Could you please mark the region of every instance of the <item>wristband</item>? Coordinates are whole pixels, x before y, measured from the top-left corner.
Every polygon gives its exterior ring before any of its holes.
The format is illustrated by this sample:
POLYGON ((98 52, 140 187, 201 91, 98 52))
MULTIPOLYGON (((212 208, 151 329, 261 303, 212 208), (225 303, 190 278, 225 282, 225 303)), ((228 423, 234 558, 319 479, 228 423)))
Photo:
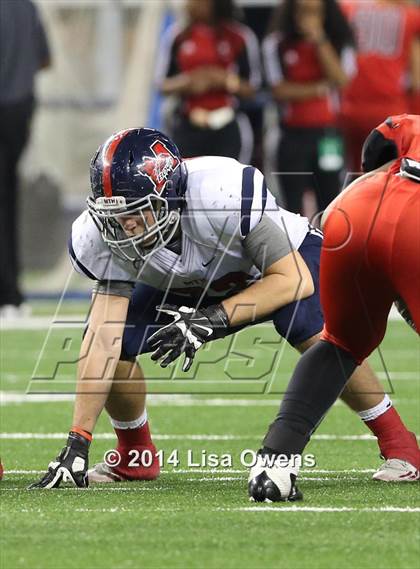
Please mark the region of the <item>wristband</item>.
POLYGON ((201 310, 204 315, 208 318, 212 326, 214 331, 213 338, 223 338, 227 333, 230 327, 229 319, 225 310, 222 304, 215 304, 201 310))

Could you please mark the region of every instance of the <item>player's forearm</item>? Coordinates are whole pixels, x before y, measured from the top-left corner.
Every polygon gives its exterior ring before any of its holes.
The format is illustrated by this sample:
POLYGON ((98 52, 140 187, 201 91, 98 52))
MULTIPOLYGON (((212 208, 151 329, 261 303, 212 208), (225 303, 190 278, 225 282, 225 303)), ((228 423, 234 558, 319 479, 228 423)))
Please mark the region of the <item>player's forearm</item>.
POLYGON ((302 280, 297 280, 294 276, 289 277, 278 274, 265 275, 261 280, 260 280, 243 291, 223 301, 222 304, 226 312, 232 327, 243 324, 252 322, 273 313, 280 308, 294 301, 308 297, 314 292, 313 282, 310 275, 306 275, 302 280))
POLYGON ((73 419, 73 424, 89 432, 93 431, 99 416, 104 407, 110 391, 116 368, 121 352, 121 345, 118 341, 114 343, 106 341, 99 337, 96 339, 89 329, 82 344, 80 360, 78 366, 78 373, 76 389, 76 398, 73 419))
POLYGON ((414 94, 420 94, 420 37, 417 37, 413 42, 411 49, 410 62, 410 74, 411 92, 414 94))
POLYGON ((317 49, 319 60, 327 80, 335 86, 342 87, 348 83, 349 78, 343 69, 340 58, 331 43, 326 38, 317 44, 317 49))
POLYGON ((410 112, 416 115, 420 113, 420 36, 413 41, 411 48, 410 73, 410 91, 409 95, 410 99, 410 112))
POLYGON ((190 93, 192 86, 192 78, 190 74, 186 73, 182 73, 165 79, 160 86, 160 90, 163 95, 181 95, 190 93))
POLYGON ((303 83, 288 81, 283 81, 272 87, 272 93, 276 100, 280 102, 289 101, 301 101, 323 96, 327 93, 328 89, 327 83, 322 81, 318 82, 303 83))
POLYGON ((225 87, 228 92, 239 97, 247 99, 253 98, 255 95, 255 90, 249 81, 242 79, 236 74, 229 73, 226 78, 225 87))

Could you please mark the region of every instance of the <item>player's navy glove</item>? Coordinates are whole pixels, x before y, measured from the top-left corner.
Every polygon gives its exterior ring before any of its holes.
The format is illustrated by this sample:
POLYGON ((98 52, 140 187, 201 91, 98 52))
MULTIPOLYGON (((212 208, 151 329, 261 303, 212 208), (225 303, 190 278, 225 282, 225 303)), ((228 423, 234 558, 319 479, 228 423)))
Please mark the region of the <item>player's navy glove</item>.
POLYGON ((30 485, 28 489, 48 489, 57 488, 61 482, 69 482, 73 485, 79 488, 88 488, 88 478, 87 474, 88 468, 88 453, 90 442, 82 436, 72 431, 69 434, 66 446, 62 450, 56 459, 49 464, 48 469, 44 476, 37 482, 30 485))
POLYGON ((185 306, 178 307, 170 305, 156 306, 157 310, 168 315, 173 318, 173 322, 161 328, 148 339, 148 346, 155 351, 151 355, 152 360, 160 360, 161 367, 166 367, 181 355, 185 355, 183 369, 184 373, 190 369, 196 352, 203 344, 211 340, 224 337, 229 329, 229 321, 223 305, 219 304, 196 310, 185 306))

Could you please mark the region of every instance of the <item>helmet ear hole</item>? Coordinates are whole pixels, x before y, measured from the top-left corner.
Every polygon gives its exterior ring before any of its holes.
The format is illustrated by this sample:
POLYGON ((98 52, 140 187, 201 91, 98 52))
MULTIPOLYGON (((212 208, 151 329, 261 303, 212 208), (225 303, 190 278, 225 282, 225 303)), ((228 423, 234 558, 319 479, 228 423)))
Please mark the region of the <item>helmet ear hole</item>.
POLYGON ((129 158, 128 162, 130 167, 133 165, 134 161, 134 155, 131 149, 129 152, 129 158))
POLYGON ((365 172, 369 172, 376 169, 390 161, 398 158, 398 150, 394 141, 386 138, 383 134, 376 129, 374 129, 365 140, 362 151, 362 170, 365 172))

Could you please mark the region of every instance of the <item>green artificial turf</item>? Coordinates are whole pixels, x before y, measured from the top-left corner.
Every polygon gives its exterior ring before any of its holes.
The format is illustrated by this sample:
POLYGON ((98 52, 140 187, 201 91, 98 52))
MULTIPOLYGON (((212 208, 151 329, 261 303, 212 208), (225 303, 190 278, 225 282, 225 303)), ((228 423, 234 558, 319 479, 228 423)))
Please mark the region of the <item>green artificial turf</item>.
MULTIPOLYGON (((110 568, 200 567, 363 568, 416 568, 420 555, 420 484, 385 485, 371 480, 372 471, 380 465, 376 441, 364 438, 347 438, 367 434, 365 426, 341 402, 334 406, 306 450, 316 458, 316 467, 302 470, 299 484, 305 500, 297 504, 251 504, 246 497, 247 472, 239 457, 244 449, 256 450, 274 413, 297 357, 289 347, 278 357, 280 343, 270 327, 248 329, 233 341, 217 342, 202 354, 185 380, 179 371, 162 372, 143 355, 142 360, 153 393, 148 406, 155 442, 166 458, 176 449, 180 463, 176 469, 165 461, 162 474, 156 481, 93 486, 87 490, 63 489, 40 492, 26 491, 27 485, 38 477, 63 444, 71 421, 72 401, 35 402, 32 395, 24 402, 12 402, 6 396, 0 409, 1 455, 6 471, 1 486, 1 568, 110 568), (196 461, 209 453, 232 455, 232 467, 213 470, 206 464, 195 467, 188 463, 188 450, 196 461)), ((0 352, 1 390, 10 394, 71 392, 74 387, 74 375, 81 329, 54 328, 46 340, 46 330, 2 330, 0 352), (42 347, 41 365, 36 372, 45 379, 32 379, 42 347)), ((420 369, 418 339, 402 322, 391 322, 380 354, 376 353, 369 359, 411 430, 420 431, 419 382, 420 369)), ((105 415, 99 421, 90 455, 91 464, 101 460, 105 451, 113 447, 112 430, 105 415)), ((47 315, 45 306, 38 314, 47 315)))

